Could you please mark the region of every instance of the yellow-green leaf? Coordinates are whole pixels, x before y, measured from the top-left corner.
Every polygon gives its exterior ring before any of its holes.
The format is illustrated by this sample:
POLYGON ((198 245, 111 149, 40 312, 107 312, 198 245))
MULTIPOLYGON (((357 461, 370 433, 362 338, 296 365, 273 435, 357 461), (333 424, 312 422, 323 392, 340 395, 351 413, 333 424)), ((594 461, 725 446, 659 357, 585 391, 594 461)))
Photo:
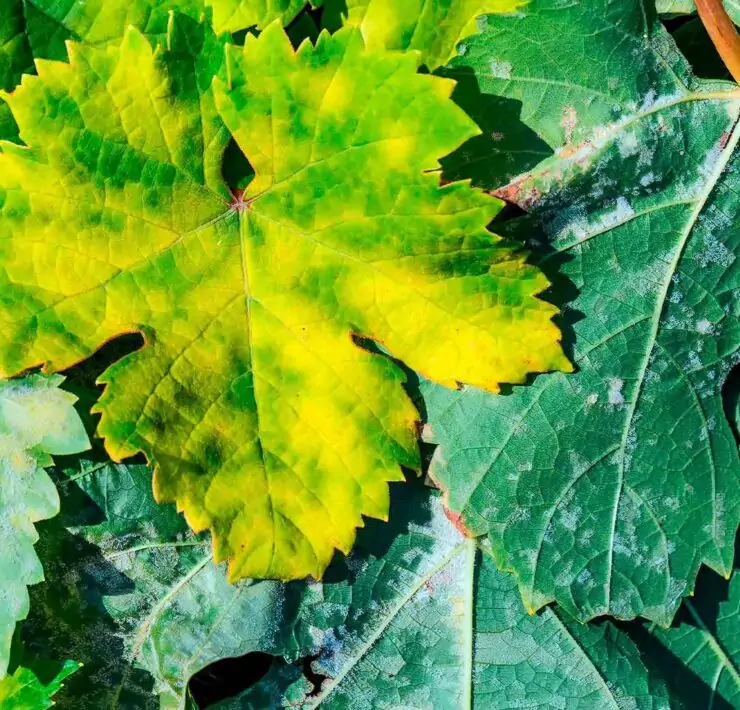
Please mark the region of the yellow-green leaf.
POLYGON ((478 18, 483 15, 512 13, 526 4, 526 0, 416 0, 323 0, 328 23, 333 25, 340 21, 340 15, 346 16, 345 24, 361 28, 368 47, 396 50, 415 50, 420 52, 422 63, 433 69, 444 64, 456 54, 456 47, 461 40, 476 33, 478 18))
POLYGON ((113 365, 102 378, 108 385, 99 405, 107 448, 118 459, 143 451, 156 465, 155 490, 160 500, 175 500, 195 530, 212 529, 217 560, 230 559, 231 578, 320 576, 337 548, 348 551, 364 515, 385 518, 388 511, 388 482, 403 478, 399 465, 418 469, 414 408, 402 390, 403 375, 396 365, 355 345, 355 333, 376 341, 413 368, 450 387, 461 381, 496 391, 499 382, 522 382, 527 372, 569 367, 551 320, 556 308, 534 297, 548 285, 544 275, 525 263, 526 256, 485 229, 501 203, 462 182, 440 187, 437 160, 477 131, 473 123, 448 99, 454 82, 417 73, 417 56, 366 50, 360 33, 351 27, 294 51, 278 23, 243 48, 227 48, 229 84, 216 80, 216 108, 257 172, 247 191, 236 198, 209 178, 216 148, 204 135, 222 136, 219 118, 206 107, 183 52, 154 52, 140 32, 130 29, 119 49, 71 46, 71 64, 44 63, 9 100, 27 149, 10 146, 0 158, 1 245, 0 369, 10 373, 42 361, 50 371, 70 367, 122 332, 143 332, 147 346, 113 365))
POLYGON ((277 18, 287 25, 307 4, 306 0, 204 0, 212 7, 214 28, 218 32, 234 32, 249 27, 256 26, 262 28, 277 18))

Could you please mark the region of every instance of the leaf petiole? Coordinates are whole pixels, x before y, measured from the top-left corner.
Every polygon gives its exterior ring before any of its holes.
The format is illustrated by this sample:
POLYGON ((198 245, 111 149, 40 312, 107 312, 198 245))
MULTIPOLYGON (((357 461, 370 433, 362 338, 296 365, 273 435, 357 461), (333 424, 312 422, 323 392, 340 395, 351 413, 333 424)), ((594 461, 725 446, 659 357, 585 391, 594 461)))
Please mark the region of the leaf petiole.
POLYGON ((740 35, 725 9, 721 0, 695 0, 698 14, 719 54, 735 81, 740 83, 740 35))

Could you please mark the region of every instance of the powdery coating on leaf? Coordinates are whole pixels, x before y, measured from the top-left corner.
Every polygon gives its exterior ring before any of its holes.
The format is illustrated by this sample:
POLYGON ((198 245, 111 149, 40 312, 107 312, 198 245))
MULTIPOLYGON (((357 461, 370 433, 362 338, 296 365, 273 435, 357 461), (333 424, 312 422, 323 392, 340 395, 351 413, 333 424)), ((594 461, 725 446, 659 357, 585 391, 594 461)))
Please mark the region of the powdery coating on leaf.
POLYGON ((278 23, 240 49, 228 47, 226 70, 211 90, 192 80, 193 66, 219 67, 207 31, 174 21, 168 51, 156 51, 132 28, 117 51, 70 45, 71 65, 45 62, 9 100, 28 148, 9 148, 0 158, 3 211, 0 228, 8 248, 1 277, 9 298, 0 309, 0 320, 10 336, 0 348, 0 365, 9 372, 43 361, 48 369, 65 369, 120 333, 142 331, 148 345, 112 366, 101 378, 108 386, 98 406, 107 448, 117 460, 142 450, 156 465, 155 490, 160 500, 176 500, 194 530, 213 529, 216 560, 230 559, 230 577, 319 578, 337 547, 348 552, 364 516, 387 517, 389 481, 402 479, 401 467, 419 468, 414 409, 402 389, 403 375, 394 364, 354 345, 354 333, 371 338, 412 367, 451 387, 462 381, 495 390, 499 382, 522 381, 528 371, 567 367, 551 317, 557 309, 535 297, 548 282, 521 254, 485 229, 501 204, 462 182, 439 187, 437 161, 477 129, 449 99, 453 82, 417 73, 416 56, 365 50, 359 31, 348 28, 294 52, 278 23), (216 169, 231 132, 257 172, 239 201, 232 200, 216 169))
POLYGON ((737 185, 740 97, 734 85, 698 84, 662 27, 645 15, 642 2, 559 3, 555 0, 535 0, 516 18, 489 17, 484 33, 470 39, 465 56, 455 60, 452 75, 473 70, 485 96, 520 102, 525 125, 548 141, 555 154, 500 191, 528 204, 535 216, 521 226, 529 232, 536 220, 548 241, 544 259, 563 276, 562 298, 573 298, 571 323, 578 374, 546 376, 506 397, 493 398, 474 390, 454 394, 428 387, 425 400, 439 453, 431 472, 449 492, 450 506, 475 535, 489 535, 498 561, 517 575, 526 604, 534 610, 554 599, 584 620, 608 613, 627 619, 640 615, 667 624, 693 585, 702 562, 725 575, 731 568, 734 538, 740 516, 740 467, 736 442, 722 409, 722 384, 738 360, 740 276, 737 185), (490 75, 490 60, 510 62, 515 70, 506 81, 490 75), (574 109, 578 122, 561 120, 574 109))
MULTIPOLYGON (((81 421, 73 407, 76 397, 57 388, 64 378, 32 376, 18 380, 0 380, 0 538, 2 542, 0 549, 0 678, 4 677, 8 669, 11 642, 16 623, 27 616, 29 608, 27 586, 44 580, 40 562, 34 550, 37 534, 33 524, 52 517, 59 512, 59 499, 53 483, 43 468, 52 464, 51 455, 72 454, 90 447, 81 421)), ((12 682, 4 686, 10 693, 12 682)))
MULTIPOLYGON (((495 569, 489 552, 475 541, 462 538, 446 518, 438 494, 411 483, 394 499, 391 521, 398 528, 390 533, 379 526, 361 533, 351 558, 362 560, 358 571, 347 574, 342 564, 332 568, 339 581, 312 585, 301 600, 295 631, 300 640, 308 625, 311 643, 304 652, 319 655, 313 670, 327 676, 318 695, 291 699, 300 707, 375 709, 385 707, 416 709, 466 707, 480 707, 501 710, 519 707, 560 707, 576 710, 596 708, 656 710, 670 707, 663 685, 648 676, 632 643, 610 625, 586 628, 550 610, 533 617, 524 611, 514 580, 495 569)), ((219 710, 259 710, 247 694, 219 706, 219 710)), ((280 697, 270 679, 271 697, 280 697)), ((291 707, 286 701, 275 707, 291 707)), ((282 687, 289 688, 290 676, 282 687)))
POLYGON ((188 680, 197 672, 218 659, 240 656, 263 648, 291 659, 297 654, 290 621, 290 588, 276 583, 247 581, 234 585, 228 583, 225 566, 212 563, 209 539, 194 536, 172 506, 156 504, 151 493, 151 470, 144 466, 83 462, 64 472, 69 479, 59 484, 64 520, 87 520, 88 524, 64 528, 61 521, 46 527, 37 546, 50 582, 33 589, 31 614, 23 628, 24 638, 39 656, 63 653, 84 663, 79 672, 66 683, 58 704, 78 710, 123 710, 155 707, 184 708, 188 680), (276 619, 285 617, 284 623, 278 627, 276 619))

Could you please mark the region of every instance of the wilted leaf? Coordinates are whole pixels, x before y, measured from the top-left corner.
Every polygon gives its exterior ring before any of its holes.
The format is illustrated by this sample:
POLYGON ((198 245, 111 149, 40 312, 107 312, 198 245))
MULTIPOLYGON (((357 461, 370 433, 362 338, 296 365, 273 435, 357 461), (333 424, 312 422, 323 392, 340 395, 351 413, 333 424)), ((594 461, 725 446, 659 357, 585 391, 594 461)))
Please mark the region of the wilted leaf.
POLYGON ((525 263, 526 256, 485 229, 501 204, 462 182, 440 187, 436 160, 476 131, 469 120, 448 98, 452 82, 416 73, 416 56, 365 51, 358 31, 348 28, 294 53, 280 25, 228 52, 230 85, 216 80, 218 110, 257 172, 247 191, 234 198, 216 176, 227 134, 192 76, 193 59, 181 52, 153 52, 143 36, 132 29, 116 51, 71 45, 72 64, 46 63, 8 99, 29 149, 6 145, 0 160, 3 251, 0 366, 9 373, 43 361, 50 370, 66 369, 121 333, 140 331, 148 345, 112 366, 101 379, 109 385, 99 404, 108 449, 117 460, 142 451, 158 466, 154 484, 161 500, 176 500, 195 530, 214 529, 217 560, 230 559, 232 580, 249 576, 291 578, 322 574, 336 547, 347 552, 364 515, 385 518, 388 504, 387 482, 402 478, 400 467, 418 468, 414 409, 402 389, 403 375, 396 365, 354 345, 353 333, 382 342, 390 353, 452 387, 459 380, 496 390, 499 382, 522 381, 528 371, 570 367, 559 347, 552 306, 534 297, 548 285, 543 275, 525 263))
MULTIPOLYGON (((454 62, 450 74, 476 72, 481 91, 521 102, 522 120, 555 150, 555 155, 498 192, 531 209, 546 236, 540 263, 547 270, 559 270, 557 298, 578 289, 565 319, 579 373, 573 376, 550 375, 500 398, 474 390, 458 393, 426 388, 433 440, 440 443, 432 473, 449 491, 449 503, 474 535, 489 535, 498 561, 516 574, 527 605, 534 610, 554 599, 583 619, 607 613, 626 619, 639 615, 668 624, 683 596, 690 594, 701 563, 729 575, 740 510, 740 464, 735 439, 723 411, 720 389, 740 350, 740 291, 737 154, 740 93, 735 85, 695 82, 666 32, 639 2, 576 2, 565 5, 556 0, 535 0, 515 18, 489 16, 485 33, 468 40, 466 54, 454 62)), ((481 183, 489 178, 479 164, 469 164, 481 183)), ((455 174, 466 173, 463 160, 455 174)))
POLYGON ((277 622, 282 627, 291 624, 305 652, 318 656, 312 671, 326 678, 317 694, 311 694, 295 677, 285 672, 283 681, 272 674, 240 698, 218 705, 218 710, 258 710, 281 707, 374 709, 393 708, 413 709, 475 707, 497 710, 525 707, 592 710, 596 708, 653 709, 669 707, 664 684, 649 677, 632 642, 609 623, 585 627, 550 609, 532 617, 525 612, 513 579, 496 570, 488 551, 473 540, 464 538, 445 517, 438 494, 415 483, 396 488, 390 526, 372 522, 358 537, 358 543, 349 559, 331 567, 323 584, 306 586, 296 617, 277 622))
MULTIPOLYGON (((27 586, 44 580, 41 564, 34 549, 38 537, 33 523, 55 516, 59 510, 59 499, 53 483, 44 469, 52 464, 51 455, 72 454, 89 448, 89 443, 82 424, 73 407, 76 397, 57 388, 64 378, 32 376, 23 379, 10 381, 0 380, 0 537, 2 541, 0 545, 0 680, 8 670, 11 643, 16 623, 27 616, 29 608, 27 586)), ((13 685, 9 682, 2 686, 9 692, 13 685)))
POLYGON ((434 2, 421 0, 323 0, 326 27, 335 28, 342 23, 360 28, 368 47, 395 50, 414 50, 420 53, 422 64, 432 69, 444 64, 456 54, 455 49, 459 41, 477 32, 477 18, 487 13, 509 14, 526 4, 526 0, 438 0, 434 2))

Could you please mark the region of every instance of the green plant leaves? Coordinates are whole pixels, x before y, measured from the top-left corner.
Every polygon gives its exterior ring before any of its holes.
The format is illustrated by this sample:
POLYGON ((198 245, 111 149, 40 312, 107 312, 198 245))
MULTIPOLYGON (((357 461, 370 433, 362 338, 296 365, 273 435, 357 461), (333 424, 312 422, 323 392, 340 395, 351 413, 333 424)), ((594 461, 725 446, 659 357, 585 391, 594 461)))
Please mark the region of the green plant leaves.
MULTIPOLYGON (((733 223, 736 212, 736 152, 740 95, 733 85, 695 83, 661 26, 643 14, 641 2, 561 4, 537 0, 516 18, 489 17, 484 33, 471 39, 449 73, 475 71, 482 89, 521 102, 522 120, 554 149, 556 154, 497 192, 532 209, 546 242, 542 267, 560 271, 560 287, 577 288, 567 321, 578 372, 571 376, 547 376, 502 398, 473 391, 458 393, 426 388, 432 440, 441 445, 432 467, 433 476, 449 491, 449 504, 473 535, 489 535, 499 563, 516 574, 525 602, 533 610, 554 599, 583 620, 606 613, 623 619, 640 615, 668 624, 683 596, 690 593, 701 563, 729 575, 740 508, 737 445, 722 408, 721 387, 740 349, 738 235, 733 223), (514 36, 537 37, 536 43, 515 43, 514 36)), ((470 164, 480 183, 488 179, 477 164, 470 164)))
POLYGON ((243 710, 267 707, 378 708, 382 707, 427 708, 484 707, 493 710, 518 707, 617 708, 669 708, 664 685, 649 676, 632 643, 609 623, 586 628, 551 609, 532 617, 523 610, 514 580, 497 571, 488 552, 474 541, 463 537, 445 517, 438 494, 415 483, 396 488, 390 527, 372 523, 361 534, 350 558, 332 567, 324 584, 307 586, 297 612, 296 637, 310 642, 305 651, 318 657, 312 671, 326 677, 317 693, 306 695, 305 683, 286 673, 283 685, 272 675, 241 698, 218 706, 220 710, 243 710), (262 688, 261 702, 272 689, 272 702, 260 705, 250 700, 262 688))
POLYGON ((354 345, 353 333, 381 342, 390 352, 444 384, 466 381, 495 390, 500 382, 522 381, 528 371, 567 367, 551 317, 556 309, 534 296, 548 285, 542 274, 525 263, 526 256, 485 230, 501 204, 462 182, 439 187, 436 160, 475 132, 470 120, 447 99, 452 82, 416 73, 416 56, 366 51, 358 30, 343 30, 295 53, 279 24, 227 52, 229 82, 215 80, 217 110, 257 172, 246 191, 233 198, 217 175, 228 134, 192 67, 212 57, 206 41, 194 42, 186 21, 182 51, 156 52, 134 28, 114 50, 70 45, 71 64, 45 63, 8 99, 28 149, 8 145, 0 158, 4 288, 0 319, 10 336, 0 347, 0 365, 10 374, 40 361, 57 371, 88 357, 108 339, 133 330, 144 333, 148 345, 110 368, 101 379, 109 385, 97 408, 104 414, 99 430, 116 460, 143 451, 156 464, 155 489, 160 500, 176 500, 195 530, 213 529, 217 560, 231 559, 231 578, 320 576, 336 548, 348 551, 363 516, 387 516, 387 482, 403 477, 399 465, 418 469, 414 408, 400 387, 404 378, 397 366, 354 345))
POLYGON ((444 64, 456 54, 455 48, 459 42, 477 31, 477 18, 482 15, 492 13, 506 14, 513 13, 526 4, 524 0, 438 0, 432 3, 421 0, 409 0, 402 2, 391 0, 324 0, 325 15, 324 24, 335 30, 343 19, 348 25, 360 28, 368 47, 395 50, 411 50, 419 52, 423 64, 432 69, 444 64))
POLYGON ((46 668, 40 668, 36 663, 33 670, 21 665, 12 674, 0 679, 0 707, 9 710, 44 710, 51 707, 55 704, 52 698, 61 688, 65 680, 79 668, 79 664, 68 660, 58 668, 48 669, 50 673, 43 673, 43 680, 39 675, 39 670, 47 672, 46 668))
MULTIPOLYGON (((0 527, 3 543, 0 549, 0 589, 3 595, 0 610, 0 680, 4 677, 8 668, 11 642, 17 621, 26 617, 29 606, 27 586, 44 580, 41 564, 34 550, 37 534, 33 524, 56 515, 60 507, 56 489, 44 469, 52 464, 51 455, 78 453, 90 447, 82 424, 73 407, 76 397, 57 388, 64 378, 54 377, 30 376, 21 380, 0 381, 0 527)), ((13 686, 9 681, 1 692, 11 692, 13 686)))
POLYGON ((737 620, 740 609, 740 580, 735 572, 728 584, 723 580, 712 580, 713 584, 700 585, 702 594, 695 599, 686 600, 676 623, 671 629, 652 628, 651 633, 667 653, 659 654, 653 649, 652 656, 672 685, 671 693, 686 700, 685 707, 737 707, 740 701, 740 637, 737 620), (681 673, 674 672, 677 665, 684 667, 681 673))
POLYGON ((102 462, 64 471, 68 481, 59 481, 63 504, 62 516, 44 525, 39 546, 49 577, 48 584, 34 589, 32 617, 24 624, 24 639, 37 654, 56 649, 85 661, 81 670, 67 682, 59 698, 60 706, 80 709, 150 707, 158 693, 161 708, 184 707, 188 677, 215 659, 259 650, 287 659, 240 698, 220 704, 218 708, 258 708, 287 706, 358 707, 454 707, 468 697, 491 708, 509 708, 526 699, 548 707, 565 699, 569 708, 668 708, 663 681, 649 676, 632 642, 613 626, 583 627, 552 609, 532 618, 523 610, 514 581, 496 570, 488 553, 474 541, 464 539, 446 519, 437 494, 417 482, 395 487, 391 524, 370 522, 349 559, 334 563, 324 583, 244 582, 229 586, 223 568, 212 564, 207 539, 193 537, 171 507, 156 505, 149 490, 150 472, 143 466, 123 466, 102 462), (291 663, 308 654, 317 656, 313 671, 327 677, 318 696, 312 696, 312 684, 291 663))
POLYGON ((39 657, 61 652, 84 663, 82 669, 67 683, 59 699, 60 706, 85 710, 161 707, 185 708, 189 676, 213 661, 271 645, 288 657, 296 653, 289 626, 277 628, 274 621, 286 600, 285 592, 276 583, 246 581, 232 586, 226 579, 226 570, 213 562, 210 539, 193 535, 173 507, 155 504, 151 491, 151 470, 141 465, 122 466, 103 461, 96 463, 84 460, 67 470, 58 483, 62 499, 62 515, 42 527, 39 549, 47 574, 47 583, 34 589, 31 617, 23 626, 24 641, 39 657))

